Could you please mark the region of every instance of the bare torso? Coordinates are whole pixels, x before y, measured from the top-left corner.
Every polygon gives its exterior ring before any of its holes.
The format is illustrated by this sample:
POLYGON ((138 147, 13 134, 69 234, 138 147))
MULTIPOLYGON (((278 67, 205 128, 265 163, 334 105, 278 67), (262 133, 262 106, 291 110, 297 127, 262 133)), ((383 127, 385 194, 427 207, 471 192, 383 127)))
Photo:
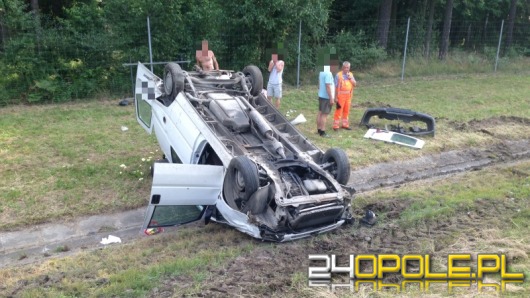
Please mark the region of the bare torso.
POLYGON ((201 50, 197 50, 199 51, 196 51, 196 56, 197 64, 205 71, 213 70, 216 69, 217 62, 214 54, 213 51, 209 50, 206 55, 201 50))

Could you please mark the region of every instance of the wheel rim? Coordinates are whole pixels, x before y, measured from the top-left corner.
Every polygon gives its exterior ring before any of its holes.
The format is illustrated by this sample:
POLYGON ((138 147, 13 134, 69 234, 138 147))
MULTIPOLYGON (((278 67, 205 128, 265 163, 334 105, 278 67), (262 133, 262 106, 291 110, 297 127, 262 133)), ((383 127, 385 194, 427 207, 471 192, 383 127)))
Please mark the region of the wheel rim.
POLYGON ((228 168, 229 168, 225 176, 223 186, 223 191, 225 199, 229 206, 235 210, 238 210, 245 213, 247 212, 246 207, 253 193, 259 189, 259 178, 254 164, 247 156, 238 156, 231 161, 228 168))
POLYGON ((234 173, 236 180, 235 178, 236 185, 236 189, 239 193, 244 192, 245 188, 245 183, 244 178, 240 171, 236 170, 235 171, 235 175, 234 173))
POLYGON ((166 94, 171 94, 171 93, 173 89, 173 84, 172 77, 170 72, 168 72, 165 77, 164 83, 164 87, 166 94))
POLYGON ((332 163, 334 163, 333 164, 330 169, 329 172, 336 180, 338 173, 338 166, 336 161, 332 158, 327 161, 332 163))
POLYGON ((251 73, 246 73, 245 76, 247 80, 247 88, 250 90, 252 88, 253 84, 253 79, 251 75, 249 74, 251 73))

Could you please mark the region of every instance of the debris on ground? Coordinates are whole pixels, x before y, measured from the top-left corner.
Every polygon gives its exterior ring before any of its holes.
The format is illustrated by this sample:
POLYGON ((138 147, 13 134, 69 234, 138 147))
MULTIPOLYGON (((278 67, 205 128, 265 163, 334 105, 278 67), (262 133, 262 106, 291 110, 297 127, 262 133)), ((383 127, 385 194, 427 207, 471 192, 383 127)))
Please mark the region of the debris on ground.
POLYGON ((115 243, 121 243, 121 239, 118 237, 111 235, 110 235, 106 238, 102 238, 102 241, 100 243, 104 245, 115 243))
POLYGON ((129 101, 128 99, 124 99, 119 102, 119 106, 127 106, 129 105, 129 101))
POLYGON ((370 226, 372 226, 377 222, 375 213, 371 210, 366 210, 365 216, 360 220, 361 223, 370 226))

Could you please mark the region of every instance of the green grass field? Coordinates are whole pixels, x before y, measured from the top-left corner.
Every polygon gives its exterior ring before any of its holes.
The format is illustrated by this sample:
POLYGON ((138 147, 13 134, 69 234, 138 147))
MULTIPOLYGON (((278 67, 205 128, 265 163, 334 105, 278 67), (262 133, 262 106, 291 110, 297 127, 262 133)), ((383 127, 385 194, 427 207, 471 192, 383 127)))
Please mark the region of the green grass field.
MULTIPOLYGON (((80 253, 74 256, 48 260, 32 266, 0 270, 4 291, 0 285, 0 296, 17 290, 17 297, 71 297, 78 296, 101 297, 138 297, 155 296, 165 290, 174 295, 196 296, 202 293, 207 296, 226 295, 213 290, 234 279, 241 279, 240 294, 251 293, 255 296, 292 297, 336 297, 325 290, 307 287, 307 253, 335 253, 340 254, 378 252, 377 247, 384 247, 400 254, 406 253, 429 254, 436 260, 432 268, 438 272, 447 272, 447 265, 443 260, 447 253, 502 253, 508 256, 510 272, 521 272, 530 277, 530 235, 527 231, 530 227, 530 163, 526 162, 519 165, 493 168, 458 175, 442 181, 421 181, 404 186, 397 191, 387 189, 359 195, 354 203, 354 210, 369 204, 378 208, 379 222, 374 228, 347 227, 335 233, 285 244, 274 244, 256 241, 229 227, 213 224, 202 227, 191 227, 100 250, 80 253), (364 247, 362 241, 369 235, 372 239, 369 247, 364 247), (255 254, 268 256, 259 262, 255 254), (332 244, 333 250, 322 250, 332 244), (385 239, 398 240, 388 244, 385 239), (234 266, 240 269, 231 270, 234 266)), ((530 290, 527 282, 521 285, 510 285, 504 296, 525 297, 530 290)), ((409 294, 431 297, 447 292, 447 285, 435 286, 429 292, 409 294)), ((455 292, 470 297, 475 297, 476 289, 463 288, 455 292)), ((497 275, 492 275, 487 281, 494 283, 499 281, 497 275)), ((391 291, 379 293, 384 297, 393 295, 391 291)), ((346 292, 343 297, 352 296, 346 292)))
POLYGON ((3 178, 0 182, 0 229, 9 229, 20 226, 71 218, 83 215, 124 210, 138 207, 144 204, 149 193, 150 180, 146 182, 150 165, 155 156, 159 156, 156 140, 148 136, 135 121, 133 106, 119 107, 113 101, 102 100, 85 103, 41 106, 17 106, 0 109, 0 158, 2 162, 0 174, 3 178), (127 127, 128 131, 122 131, 122 126, 127 127))
MULTIPOLYGON (((0 181, 0 228, 5 229, 98 213, 130 209, 144 205, 149 192, 149 168, 153 160, 161 157, 155 138, 146 134, 136 122, 132 105, 121 107, 116 104, 117 100, 99 100, 95 101, 43 106, 13 106, 0 109, 0 158, 3 162, 0 168, 0 175, 5 178, 0 181), (121 126, 127 127, 128 131, 122 131, 121 126)), ((406 159, 453 149, 489 145, 503 139, 514 139, 530 136, 529 118, 530 114, 530 73, 518 74, 479 75, 460 77, 442 77, 434 79, 420 79, 403 82, 392 80, 364 84, 360 81, 356 93, 351 114, 351 124, 357 124, 367 106, 388 106, 412 109, 433 115, 437 121, 437 132, 435 138, 427 137, 424 149, 417 151, 406 148, 364 139, 365 128, 354 125, 355 130, 334 132, 330 129, 331 139, 321 139, 316 134, 316 87, 311 86, 300 89, 286 88, 281 110, 292 119, 301 112, 309 121, 297 127, 321 148, 340 147, 347 151, 353 168, 398 159, 406 159), (518 121, 498 121, 494 119, 511 116, 518 121), (474 127, 471 121, 484 121, 483 126, 474 127)), ((328 127, 332 126, 330 116, 328 127)))
MULTIPOLYGON (((398 189, 386 189, 358 195, 353 203, 354 211, 370 205, 377 209, 380 221, 373 229, 349 227, 337 232, 288 244, 274 244, 258 242, 231 228, 215 224, 187 228, 104 249, 85 252, 62 258, 51 258, 37 264, 0 270, 0 296, 33 297, 132 297, 161 296, 166 290, 170 295, 207 296, 242 295, 288 297, 335 297, 323 290, 307 289, 307 253, 368 253, 382 247, 397 253, 429 253, 439 256, 454 252, 472 253, 479 252, 508 254, 511 270, 530 275, 530 179, 530 164, 526 161, 517 164, 485 169, 448 178, 408 184, 398 189), (225 286, 230 290, 226 293, 214 291, 225 286), (400 240, 388 245, 387 239, 400 240), (368 247, 364 239, 372 239, 368 247)), ((155 138, 146 134, 136 121, 133 106, 121 107, 117 105, 118 99, 101 99, 92 101, 40 106, 13 106, 0 108, 0 229, 4 231, 30 227, 36 224, 76 219, 82 216, 128 210, 146 205, 150 190, 149 166, 161 155, 155 138)), ((316 86, 307 86, 298 90, 286 85, 281 110, 290 119, 302 112, 309 121, 297 127, 321 148, 340 147, 347 151, 353 168, 398 159, 408 159, 455 149, 480 148, 507 140, 530 139, 530 71, 496 74, 458 75, 408 79, 404 82, 394 79, 358 80, 351 117, 351 124, 358 123, 366 107, 387 106, 411 109, 430 114, 437 119, 436 137, 425 137, 426 146, 418 151, 362 138, 367 128, 355 126, 353 131, 330 131, 331 139, 320 138, 316 133, 316 86)), ((527 283, 510 288, 509 296, 527 297, 530 289, 527 283)), ((461 294, 472 297, 477 294, 472 290, 461 294)), ((445 265, 437 262, 436 268, 443 271, 445 265)), ((392 294, 380 293, 383 298, 392 294)))

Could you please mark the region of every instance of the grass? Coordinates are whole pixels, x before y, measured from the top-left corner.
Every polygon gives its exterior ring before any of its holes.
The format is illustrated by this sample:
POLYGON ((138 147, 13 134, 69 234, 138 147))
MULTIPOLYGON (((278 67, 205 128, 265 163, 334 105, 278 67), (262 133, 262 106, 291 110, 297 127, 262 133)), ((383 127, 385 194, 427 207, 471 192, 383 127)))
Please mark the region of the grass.
POLYGON ((23 225, 29 225, 64 218, 129 209, 145 205, 150 183, 148 177, 150 161, 159 155, 156 140, 147 136, 134 119, 134 106, 120 107, 113 101, 105 100, 82 103, 30 107, 16 106, 0 109, 0 158, 3 162, 0 168, 0 175, 4 178, 0 182, 0 229, 9 229, 23 225), (127 127, 128 131, 122 131, 122 126, 127 127))
MULTIPOLYGON (((149 168, 154 159, 161 158, 155 138, 146 134, 134 120, 134 106, 119 107, 116 100, 107 100, 40 106, 13 106, 0 109, 0 174, 4 178, 0 182, 0 229, 12 229, 23 226, 76 217, 141 207, 146 203, 150 187, 149 168), (121 131, 122 126, 128 127, 128 131, 121 131)), ((528 112, 530 108, 530 73, 505 73, 495 75, 471 75, 413 79, 403 82, 392 79, 365 82, 360 78, 350 117, 354 131, 330 132, 332 139, 321 139, 315 134, 316 102, 316 86, 310 86, 297 90, 286 86, 281 110, 291 118, 302 112, 309 121, 297 127, 321 148, 338 147, 346 150, 354 169, 373 163, 412 158, 454 149, 490 145, 505 139, 516 139, 530 135, 528 112), (433 115, 437 122, 436 138, 427 137, 424 149, 417 151, 362 138, 367 129, 357 126, 365 109, 372 106, 389 106, 412 109, 433 115)), ((328 127, 333 119, 329 116, 328 127)))
MULTIPOLYGON (((16 295, 22 297, 70 297, 74 296, 93 297, 144 297, 146 293, 158 286, 160 281, 169 278, 185 280, 184 276, 194 276, 191 282, 201 282, 210 270, 220 267, 228 261, 253 249, 252 242, 237 247, 231 246, 241 235, 236 231, 231 230, 219 225, 213 225, 202 229, 191 228, 178 233, 168 233, 153 237, 145 238, 136 242, 80 254, 70 257, 59 259, 52 259, 36 266, 27 266, 23 268, 18 268, 17 272, 10 270, 0 270, 0 278, 4 287, 14 288, 25 279, 26 287, 16 295), (212 241, 222 246, 212 250, 209 244, 212 241)), ((7 293, 0 287, 0 297, 7 293)))
POLYGON ((332 115, 328 116, 327 130, 332 137, 328 139, 318 138, 316 134, 316 87, 312 86, 299 89, 286 88, 281 110, 293 120, 301 112, 309 122, 298 125, 299 130, 308 136, 321 148, 340 147, 346 150, 354 168, 377 162, 384 162, 397 159, 405 159, 460 148, 490 144, 497 142, 501 139, 516 139, 530 135, 530 129, 528 125, 530 106, 530 73, 523 74, 469 75, 453 77, 421 78, 403 82, 396 80, 384 80, 366 83, 360 80, 356 89, 353 102, 353 108, 350 112, 350 121, 354 130, 349 132, 342 130, 335 132, 331 130, 332 115), (410 109, 432 115, 436 120, 437 129, 435 138, 425 137, 426 145, 421 151, 414 151, 407 148, 385 144, 363 138, 366 129, 357 125, 367 107, 384 107, 387 106, 410 109), (526 120, 516 119, 499 119, 506 116, 519 117, 526 120), (469 126, 469 122, 476 123, 478 127, 469 126), (487 129, 493 129, 489 135, 487 129))
POLYGON ((370 194, 358 196, 353 202, 353 206, 358 208, 377 202, 382 202, 397 198, 401 201, 406 203, 407 208, 402 212, 398 223, 402 227, 409 228, 420 225, 427 225, 437 222, 448 220, 457 213, 477 212, 477 201, 506 201, 505 203, 519 206, 520 212, 513 218, 514 222, 521 220, 520 224, 523 228, 528 224, 527 220, 530 207, 530 162, 525 162, 515 168, 506 168, 495 171, 482 170, 477 173, 467 173, 451 177, 440 181, 436 179, 414 183, 402 190, 382 190, 371 192, 370 194))
MULTIPOLYGON (((156 141, 142 130, 134 118, 134 106, 118 107, 117 100, 104 99, 85 102, 40 106, 11 106, 0 109, 0 229, 11 230, 41 223, 72 219, 87 215, 128 210, 146 205, 150 190, 149 165, 160 155, 156 141)), ((0 296, 7 296, 14 291, 19 297, 98 296, 141 297, 165 288, 189 296, 198 295, 219 277, 216 273, 246 258, 251 258, 256 247, 270 251, 281 260, 292 249, 305 256, 316 251, 306 248, 320 241, 343 244, 346 250, 357 245, 344 237, 359 232, 355 230, 300 241, 290 246, 261 244, 233 229, 219 225, 210 225, 203 228, 193 227, 99 250, 86 252, 63 258, 53 256, 69 250, 67 246, 49 253, 52 257, 41 263, 28 266, 0 270, 0 296)), ((353 131, 330 132, 332 139, 321 139, 315 134, 316 100, 316 87, 310 86, 297 90, 286 86, 281 110, 292 118, 302 112, 309 121, 297 127, 321 148, 340 147, 346 150, 354 168, 397 159, 406 159, 447 150, 486 146, 509 139, 529 138, 530 132, 529 120, 530 102, 530 73, 526 70, 495 74, 439 76, 408 79, 403 82, 393 79, 364 80, 360 73, 350 122, 356 124, 367 106, 386 106, 408 108, 433 115, 437 121, 436 138, 425 138, 427 145, 419 151, 364 139, 365 128, 356 127, 353 131)), ((457 230, 435 238, 425 235, 414 240, 406 247, 396 247, 395 254, 414 249, 418 252, 505 252, 510 255, 512 269, 530 276, 529 245, 530 211, 530 164, 526 162, 519 165, 464 174, 442 181, 414 183, 401 188, 360 195, 354 201, 354 207, 358 209, 370 204, 389 205, 396 202, 407 207, 396 217, 383 208, 379 215, 382 232, 393 225, 412 231, 470 218, 473 228, 457 230)), ((291 270, 291 258, 270 265, 291 273, 289 285, 275 285, 275 293, 287 291, 287 296, 296 297, 320 295, 326 297, 334 295, 307 289, 306 271, 291 270)), ((268 293, 270 278, 264 277, 265 284, 247 287, 263 294, 268 293)), ((523 284, 524 293, 528 293, 528 284, 523 284)), ((252 268, 260 271, 268 268, 252 268)))
MULTIPOLYGON (((290 256, 306 257, 308 253, 323 253, 315 250, 315 243, 333 243, 339 245, 327 253, 345 254, 355 252, 356 243, 352 243, 348 235, 364 231, 356 226, 344 229, 339 233, 327 234, 289 244, 273 244, 257 242, 226 226, 213 224, 205 227, 191 227, 123 244, 61 258, 52 258, 39 264, 0 270, 0 295, 8 295, 14 291, 18 297, 71 297, 75 296, 96 297, 135 297, 156 296, 164 291, 179 295, 196 296, 219 285, 218 281, 228 277, 223 274, 234 274, 228 269, 246 259, 253 259, 256 250, 269 251, 268 255, 279 260, 269 259, 268 267, 260 265, 237 273, 243 275, 251 273, 263 277, 262 283, 247 283, 239 285, 245 293, 265 294, 277 297, 343 297, 318 288, 308 288, 306 264, 297 264, 295 259, 290 262, 290 256), (289 283, 283 284, 272 280, 277 272, 290 272, 289 283)), ((444 258, 448 253, 501 253, 507 255, 509 262, 509 272, 523 272, 528 279, 530 272, 530 236, 527 231, 530 226, 530 161, 516 165, 472 172, 437 182, 419 182, 405 185, 399 191, 385 190, 360 195, 354 204, 355 209, 371 203, 377 203, 383 206, 399 202, 403 204, 415 204, 417 208, 407 208, 395 220, 385 217, 386 211, 379 212, 380 220, 375 227, 367 231, 373 234, 382 233, 380 237, 392 237, 386 227, 401 225, 412 236, 423 229, 422 224, 444 221, 455 225, 449 235, 417 238, 412 237, 408 244, 395 246, 393 253, 401 254, 410 251, 433 254, 434 270, 442 272, 446 269, 444 258), (484 217, 458 225, 459 218, 469 212, 480 211, 485 213, 484 217), (420 207, 434 204, 447 206, 452 212, 432 214, 430 210, 420 207), (488 206, 506 207, 506 213, 491 212, 488 206), (491 205, 482 206, 479 199, 491 200, 491 205)), ((527 282, 511 287, 502 295, 510 297, 525 297, 530 290, 527 282)), ((447 284, 434 285, 430 288, 434 296, 447 291, 447 284)), ((476 287, 469 289, 454 289, 462 295, 476 295, 476 287)), ((359 294, 363 296, 373 296, 371 292, 363 290, 359 294)), ((385 297, 392 293, 380 292, 375 295, 385 297)), ((412 292, 426 297, 430 294, 412 292)), ((496 282, 496 277, 492 276, 491 282, 496 282)))
MULTIPOLYGON (((481 74, 491 74, 495 72, 495 53, 491 53, 487 55, 481 55, 473 53, 457 51, 453 51, 444 61, 437 59, 437 55, 434 52, 430 59, 420 56, 408 56, 405 66, 405 71, 404 76, 405 80, 414 79, 420 77, 429 77, 434 78, 442 76, 453 75, 459 76, 481 74)), ((364 81, 372 81, 390 78, 401 78, 402 74, 403 60, 388 60, 390 61, 381 62, 366 71, 361 71, 357 72, 357 76, 364 81)), ((497 67, 497 72, 502 72, 515 74, 520 73, 526 73, 530 65, 530 59, 523 57, 516 57, 506 56, 500 58, 497 67)))
MULTIPOLYGON (((8 229, 55 220, 136 208, 145 205, 150 189, 149 168, 153 160, 161 157, 155 138, 146 134, 135 121, 133 104, 123 108, 117 105, 117 100, 97 100, 95 101, 43 106, 13 106, 0 108, 0 175, 5 178, 0 181, 0 229, 8 229), (128 131, 121 131, 122 126, 127 127, 128 131)), ((530 109, 530 79, 528 73, 504 72, 500 74, 463 75, 432 78, 417 77, 403 82, 393 79, 366 81, 359 78, 350 118, 354 131, 335 131, 328 130, 333 138, 321 139, 315 134, 316 102, 316 86, 310 86, 298 90, 286 86, 281 111, 293 118, 301 112, 309 121, 297 127, 322 149, 337 147, 345 149, 354 169, 373 163, 412 158, 454 149, 488 145, 504 139, 514 139, 530 135, 527 113, 530 109), (436 137, 425 137, 425 148, 417 151, 362 138, 367 129, 357 126, 365 109, 373 106, 388 106, 411 109, 432 115, 437 121, 436 137), (481 121, 496 121, 493 125, 480 126, 481 121), (505 121, 497 120, 505 116, 513 117, 505 121)), ((330 128, 332 119, 331 115, 327 121, 330 128)))

